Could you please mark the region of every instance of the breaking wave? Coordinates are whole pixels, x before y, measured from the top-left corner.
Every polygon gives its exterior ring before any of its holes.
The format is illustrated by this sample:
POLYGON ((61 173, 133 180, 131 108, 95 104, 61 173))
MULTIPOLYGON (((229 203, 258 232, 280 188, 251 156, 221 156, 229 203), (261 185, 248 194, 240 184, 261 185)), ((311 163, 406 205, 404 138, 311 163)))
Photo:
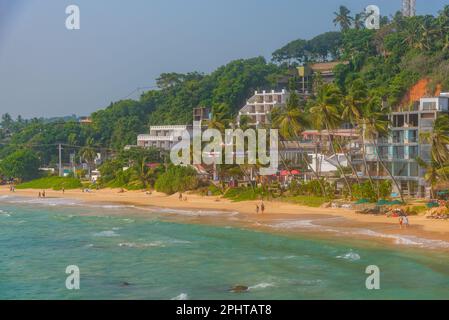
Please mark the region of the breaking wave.
POLYGON ((355 252, 351 251, 345 254, 341 255, 340 255, 335 258, 340 259, 342 259, 350 261, 357 261, 361 259, 360 255, 355 252))
POLYGON ((96 237, 115 237, 120 235, 113 230, 106 230, 108 231, 103 231, 92 234, 96 237))
POLYGON ((271 287, 274 287, 274 284, 273 283, 269 283, 264 282, 257 284, 253 286, 248 287, 248 290, 252 290, 263 289, 271 287))

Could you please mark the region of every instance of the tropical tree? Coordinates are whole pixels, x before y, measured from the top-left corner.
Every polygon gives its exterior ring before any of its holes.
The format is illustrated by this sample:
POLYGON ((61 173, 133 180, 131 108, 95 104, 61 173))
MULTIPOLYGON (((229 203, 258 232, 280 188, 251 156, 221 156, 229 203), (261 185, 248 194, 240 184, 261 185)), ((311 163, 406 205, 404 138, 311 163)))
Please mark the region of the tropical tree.
MULTIPOLYGON (((285 140, 292 141, 296 141, 298 147, 298 151, 301 152, 302 158, 307 166, 315 177, 318 182, 322 192, 323 196, 326 196, 326 191, 317 171, 313 168, 307 158, 301 150, 300 141, 300 134, 308 124, 308 121, 305 116, 305 111, 301 109, 298 95, 294 90, 290 90, 290 95, 285 108, 275 108, 272 113, 273 127, 278 128, 281 136, 285 140)), ((288 172, 289 170, 287 166, 288 172)))
POLYGON ((34 178, 38 177, 39 173, 40 160, 35 152, 28 150, 22 149, 14 152, 2 160, 0 162, 0 175, 10 178, 15 178, 21 180, 30 180, 34 178))
POLYGON ((342 31, 345 31, 351 28, 353 20, 354 20, 350 15, 351 12, 348 8, 344 6, 340 6, 338 12, 334 12, 335 17, 333 21, 335 25, 339 25, 342 31))
POLYGON ((430 163, 430 164, 423 160, 422 158, 418 157, 416 160, 418 164, 421 168, 425 169, 426 171, 424 178, 426 182, 430 187, 431 197, 433 200, 435 197, 435 187, 436 185, 439 181, 441 176, 440 175, 437 169, 437 164, 435 163, 430 163))
MULTIPOLYGON (((436 165, 442 170, 449 161, 449 116, 445 114, 439 116, 434 123, 433 130, 429 132, 424 132, 420 134, 420 139, 422 143, 427 143, 431 145, 431 158, 435 165, 436 165)), ((448 178, 444 169, 442 172, 446 181, 448 178)))
POLYGON ((312 107, 309 110, 315 124, 315 126, 321 130, 325 129, 329 136, 329 144, 333 155, 335 155, 338 169, 345 182, 349 193, 352 199, 352 191, 351 186, 346 176, 335 148, 334 130, 340 126, 341 120, 339 107, 341 103, 341 92, 335 84, 325 84, 319 88, 315 99, 312 103, 312 107))
POLYGON ((356 14, 353 20, 354 22, 354 28, 358 30, 358 29, 362 29, 364 26, 365 19, 367 18, 367 15, 363 12, 356 14))
MULTIPOLYGON (((367 140, 373 143, 378 162, 383 168, 395 185, 400 195, 402 202, 405 202, 402 190, 398 182, 391 171, 385 163, 380 155, 378 143, 379 138, 383 136, 388 136, 389 132, 389 122, 384 116, 390 112, 384 106, 384 105, 378 96, 374 96, 367 104, 360 122, 360 125, 362 129, 362 137, 365 137, 363 142, 364 146, 367 140)), ((366 152, 366 148, 364 147, 364 152, 366 152)), ((366 170, 369 171, 369 170, 366 166, 366 170)))
MULTIPOLYGON (((362 80, 356 80, 352 85, 350 89, 348 94, 341 101, 341 111, 342 109, 341 117, 342 121, 350 124, 352 128, 355 128, 360 121, 362 114, 363 105, 366 103, 367 97, 366 93, 367 89, 362 80)), ((351 158, 347 153, 345 149, 340 146, 340 148, 345 154, 345 156, 350 166, 352 171, 356 178, 360 183, 358 175, 351 158)), ((369 176, 370 183, 374 187, 373 179, 369 176)), ((366 165, 365 153, 363 153, 364 161, 366 165)))
POLYGON ((91 174, 91 170, 93 166, 94 161, 97 155, 97 153, 93 147, 94 143, 93 139, 92 138, 88 138, 86 142, 86 146, 85 146, 80 150, 80 154, 83 160, 87 163, 88 167, 88 171, 89 177, 91 174))
POLYGON ((449 50, 449 5, 446 5, 439 13, 439 15, 437 19, 437 24, 439 31, 439 36, 441 40, 442 38, 442 49, 445 51, 449 50))

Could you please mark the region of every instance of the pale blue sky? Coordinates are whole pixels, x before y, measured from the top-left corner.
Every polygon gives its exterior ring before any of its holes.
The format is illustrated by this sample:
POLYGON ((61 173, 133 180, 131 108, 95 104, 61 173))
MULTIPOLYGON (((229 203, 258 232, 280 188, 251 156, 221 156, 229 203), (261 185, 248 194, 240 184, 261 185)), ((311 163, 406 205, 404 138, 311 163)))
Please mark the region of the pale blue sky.
MULTIPOLYGON (((390 15, 401 8, 402 0, 205 0, 0 0, 0 114, 8 112, 14 116, 20 114, 26 117, 43 116, 84 115, 106 106, 112 101, 120 99, 138 87, 154 85, 154 81, 161 72, 187 72, 192 71, 209 72, 233 59, 246 58, 262 55, 269 58, 274 50, 297 38, 309 38, 326 31, 336 29, 332 22, 334 13, 342 3, 358 13, 370 3, 380 6, 383 15, 390 15), (65 28, 65 7, 71 4, 78 4, 81 12, 81 30, 69 31, 65 28)), ((418 13, 434 14, 446 4, 447 0, 417 0, 418 13)))

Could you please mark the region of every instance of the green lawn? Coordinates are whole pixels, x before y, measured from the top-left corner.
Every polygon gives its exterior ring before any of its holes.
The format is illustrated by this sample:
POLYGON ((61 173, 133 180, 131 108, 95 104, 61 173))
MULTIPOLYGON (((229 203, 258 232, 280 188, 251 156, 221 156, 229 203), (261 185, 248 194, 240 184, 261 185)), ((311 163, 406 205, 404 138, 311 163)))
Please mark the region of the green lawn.
POLYGON ((262 190, 258 189, 253 190, 252 188, 234 188, 230 189, 225 193, 224 198, 226 198, 232 201, 237 202, 246 201, 257 200, 262 198, 262 190))
POLYGON ((324 203, 329 202, 329 200, 323 197, 311 196, 294 196, 292 197, 288 197, 282 198, 282 200, 288 202, 311 207, 319 207, 323 205, 324 203))
POLYGON ((80 180, 74 178, 62 177, 53 176, 51 177, 46 177, 30 181, 20 184, 15 188, 20 189, 46 189, 61 190, 63 187, 67 190, 81 188, 82 186, 80 180))

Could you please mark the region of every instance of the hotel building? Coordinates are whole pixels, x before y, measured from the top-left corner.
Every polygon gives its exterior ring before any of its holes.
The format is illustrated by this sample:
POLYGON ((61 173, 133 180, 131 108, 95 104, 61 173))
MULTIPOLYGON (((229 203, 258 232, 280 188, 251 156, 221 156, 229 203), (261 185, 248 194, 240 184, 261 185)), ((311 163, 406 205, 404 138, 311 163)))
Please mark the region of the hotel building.
MULTIPOLYGON (((404 195, 416 197, 430 197, 430 189, 424 178, 425 173, 425 169, 421 168, 416 160, 418 157, 428 163, 431 161, 431 145, 420 142, 420 134, 424 132, 431 132, 435 121, 440 114, 448 112, 449 97, 449 93, 442 93, 439 97, 423 98, 408 107, 401 107, 397 108, 388 116, 390 123, 390 132, 387 136, 379 138, 377 142, 378 148, 377 151, 373 142, 365 142, 367 166, 366 169, 363 162, 362 154, 354 155, 353 160, 357 167, 361 177, 368 178, 368 172, 373 179, 389 179, 388 171, 384 170, 378 159, 378 155, 398 182, 404 195)), ((397 192, 396 188, 393 184, 393 189, 397 192)))
POLYGON ((246 105, 238 112, 237 122, 239 126, 241 119, 244 115, 249 118, 249 124, 253 126, 262 126, 267 125, 271 123, 271 114, 272 110, 278 107, 284 107, 286 104, 289 96, 288 92, 284 90, 277 92, 273 90, 271 92, 263 91, 261 92, 255 91, 254 95, 249 99, 247 101, 246 105))

